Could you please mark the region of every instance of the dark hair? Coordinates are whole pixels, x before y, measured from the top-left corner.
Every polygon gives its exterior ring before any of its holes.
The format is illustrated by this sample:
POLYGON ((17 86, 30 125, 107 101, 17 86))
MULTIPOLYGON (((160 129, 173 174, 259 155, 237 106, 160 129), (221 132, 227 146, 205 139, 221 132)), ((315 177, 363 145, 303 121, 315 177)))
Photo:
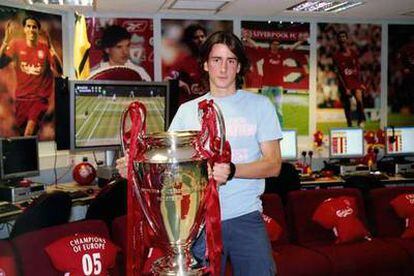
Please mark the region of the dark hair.
POLYGON ((194 56, 198 56, 199 52, 199 50, 198 46, 194 44, 193 40, 195 33, 199 30, 201 30, 206 36, 207 34, 206 28, 199 24, 191 24, 184 29, 183 38, 182 36, 181 42, 188 46, 194 56))
MULTIPOLYGON (((101 49, 105 50, 104 49, 113 47, 118 43, 123 40, 130 40, 131 38, 131 34, 123 27, 116 25, 111 25, 106 27, 103 31, 102 39, 101 40, 100 45, 101 49)), ((108 61, 109 59, 108 54, 104 51, 103 55, 103 59, 104 61, 108 61)))
POLYGON ((29 15, 23 19, 22 22, 23 27, 25 27, 26 23, 28 20, 32 20, 35 21, 37 26, 40 31, 41 27, 41 24, 39 20, 39 19, 32 15, 29 15))
POLYGON ((346 32, 347 31, 341 30, 336 33, 336 38, 338 41, 341 34, 345 34, 348 39, 348 33, 346 32))
POLYGON ((219 31, 210 35, 207 39, 203 44, 200 50, 200 63, 202 72, 202 80, 205 87, 208 87, 209 80, 208 73, 203 70, 203 64, 208 60, 210 52, 215 44, 225 44, 230 50, 237 58, 240 65, 240 70, 236 77, 236 87, 241 88, 243 84, 245 74, 249 69, 250 64, 245 52, 243 45, 240 39, 235 35, 231 32, 225 31, 219 31))

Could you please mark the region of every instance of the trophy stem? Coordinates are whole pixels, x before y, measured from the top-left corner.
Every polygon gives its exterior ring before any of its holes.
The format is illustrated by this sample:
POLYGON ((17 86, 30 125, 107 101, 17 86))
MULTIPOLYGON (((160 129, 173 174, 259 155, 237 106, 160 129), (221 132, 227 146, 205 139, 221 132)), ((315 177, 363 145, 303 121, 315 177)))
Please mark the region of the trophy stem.
POLYGON ((174 245, 176 246, 172 246, 172 251, 165 257, 159 259, 155 261, 152 267, 152 271, 154 275, 161 276, 202 276, 205 268, 199 265, 187 248, 180 246, 174 245))

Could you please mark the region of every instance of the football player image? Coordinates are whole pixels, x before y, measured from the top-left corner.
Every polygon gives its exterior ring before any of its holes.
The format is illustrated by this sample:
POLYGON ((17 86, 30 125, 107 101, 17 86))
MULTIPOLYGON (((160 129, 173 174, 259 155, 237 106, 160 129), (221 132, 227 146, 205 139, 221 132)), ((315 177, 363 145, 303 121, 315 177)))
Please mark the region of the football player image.
POLYGON ((182 52, 175 62, 169 66, 165 79, 179 79, 180 94, 179 103, 182 103, 195 98, 205 93, 206 91, 201 83, 201 74, 200 67, 198 63, 199 53, 199 49, 206 39, 207 33, 206 29, 201 24, 191 24, 185 28, 181 42, 183 48, 182 52))
POLYGON ((101 43, 101 48, 103 52, 103 59, 98 65, 91 69, 91 72, 89 78, 94 79, 99 75, 111 68, 125 68, 133 71, 136 78, 141 81, 151 81, 151 77, 144 68, 140 66, 133 63, 130 59, 131 38, 131 34, 123 27, 116 25, 110 25, 104 29, 102 38, 101 43))
POLYGON ((345 114, 347 124, 350 128, 352 126, 351 105, 351 98, 354 97, 356 101, 358 121, 358 126, 364 127, 366 119, 364 113, 363 98, 363 94, 366 88, 361 79, 360 74, 360 64, 358 59, 359 57, 358 53, 353 50, 349 47, 349 43, 348 34, 344 31, 339 31, 337 34, 337 41, 340 49, 334 54, 333 58, 338 80, 339 91, 345 114))
POLYGON ((0 49, 0 69, 12 64, 16 74, 16 83, 14 109, 15 121, 20 135, 28 136, 35 135, 38 131, 45 114, 51 114, 54 108, 53 99, 54 77, 62 74, 62 62, 55 50, 51 42, 49 35, 43 30, 46 40, 40 39, 41 23, 36 17, 30 15, 22 21, 24 36, 22 39, 13 37, 13 33, 12 22, 8 22, 5 30, 5 34, 0 49))
MULTIPOLYGON (((283 81, 284 71, 284 62, 298 46, 302 44, 304 40, 299 40, 293 44, 286 47, 282 47, 279 40, 273 39, 269 41, 269 48, 267 49, 261 47, 252 39, 249 31, 245 31, 243 34, 243 40, 246 52, 256 66, 258 63, 262 64, 261 70, 258 70, 262 77, 262 95, 272 95, 273 99, 271 99, 275 106, 281 125, 283 125, 282 104, 282 97, 284 89, 283 87, 284 79, 283 81)), ((307 67, 305 66, 305 71, 307 71, 307 67)))

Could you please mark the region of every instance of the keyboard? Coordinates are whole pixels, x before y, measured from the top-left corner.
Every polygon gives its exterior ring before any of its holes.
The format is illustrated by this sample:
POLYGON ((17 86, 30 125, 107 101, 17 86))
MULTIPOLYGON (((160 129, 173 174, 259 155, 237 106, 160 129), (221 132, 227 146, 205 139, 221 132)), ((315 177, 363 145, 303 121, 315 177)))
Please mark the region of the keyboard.
POLYGON ((299 177, 301 182, 311 181, 315 181, 316 179, 314 176, 310 175, 300 175, 300 177, 299 177))
POLYGON ((79 190, 71 192, 68 192, 68 193, 72 200, 81 198, 85 198, 90 196, 89 194, 83 191, 79 190))
POLYGON ((345 180, 346 180, 352 177, 358 176, 362 177, 366 177, 373 178, 379 180, 388 180, 389 178, 386 174, 382 173, 378 173, 362 172, 355 172, 355 173, 344 175, 341 177, 345 180))
POLYGON ((14 215, 22 213, 22 209, 21 209, 15 205, 9 202, 3 201, 1 201, 0 204, 0 216, 4 216, 4 217, 12 215, 14 215))
POLYGON ((402 177, 407 178, 414 178, 414 172, 404 172, 400 173, 402 177))

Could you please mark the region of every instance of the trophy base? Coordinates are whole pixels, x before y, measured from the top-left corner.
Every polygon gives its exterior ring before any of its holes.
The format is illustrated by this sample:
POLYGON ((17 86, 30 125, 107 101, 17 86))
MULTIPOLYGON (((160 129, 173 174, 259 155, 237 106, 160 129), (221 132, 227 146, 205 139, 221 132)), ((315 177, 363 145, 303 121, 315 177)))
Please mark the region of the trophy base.
POLYGON ((152 271, 153 275, 162 276, 202 276, 205 271, 205 267, 199 266, 195 259, 190 267, 186 267, 182 262, 173 261, 172 263, 170 255, 159 259, 155 261, 152 267, 152 271))

